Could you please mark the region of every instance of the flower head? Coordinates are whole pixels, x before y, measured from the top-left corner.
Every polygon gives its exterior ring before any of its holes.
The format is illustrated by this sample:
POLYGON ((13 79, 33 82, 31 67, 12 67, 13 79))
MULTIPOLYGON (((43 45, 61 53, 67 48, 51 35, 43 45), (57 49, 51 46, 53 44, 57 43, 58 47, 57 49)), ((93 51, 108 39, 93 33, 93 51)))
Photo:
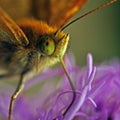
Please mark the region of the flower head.
MULTIPOLYGON (((87 66, 84 68, 75 65, 74 60, 65 59, 67 68, 73 81, 75 87, 75 91, 74 91, 76 95, 75 99, 73 103, 65 114, 64 113, 66 109, 67 109, 73 98, 73 91, 72 91, 67 78, 62 69, 54 69, 52 70, 50 69, 40 75, 37 76, 26 82, 24 92, 20 94, 20 95, 15 102, 13 113, 13 120, 80 120, 119 120, 120 118, 120 93, 119 95, 120 87, 120 66, 119 62, 113 62, 100 65, 96 67, 93 65, 92 56, 93 55, 89 54, 87 56, 87 66)), ((0 93, 0 118, 1 120, 5 120, 7 119, 10 96, 12 93, 13 89, 14 88, 9 85, 8 86, 10 92, 5 92, 3 87, 0 93)))

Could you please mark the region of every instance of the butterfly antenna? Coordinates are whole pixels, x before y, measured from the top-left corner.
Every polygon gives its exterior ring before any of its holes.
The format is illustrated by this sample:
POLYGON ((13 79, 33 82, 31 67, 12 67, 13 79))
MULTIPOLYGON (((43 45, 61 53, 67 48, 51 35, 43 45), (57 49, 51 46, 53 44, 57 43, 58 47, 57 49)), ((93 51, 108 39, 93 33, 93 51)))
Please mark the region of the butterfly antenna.
POLYGON ((69 81, 73 94, 72 101, 71 102, 65 111, 64 110, 63 116, 67 115, 66 114, 73 104, 76 98, 76 92, 74 84, 71 79, 68 72, 64 63, 63 58, 60 58, 60 62, 62 66, 67 77, 69 81))
POLYGON ((88 12, 77 18, 67 24, 60 29, 63 30, 69 26, 70 25, 82 18, 83 18, 88 15, 96 11, 106 7, 107 6, 111 5, 112 4, 118 0, 112 0, 108 2, 99 6, 96 8, 95 8, 88 12))

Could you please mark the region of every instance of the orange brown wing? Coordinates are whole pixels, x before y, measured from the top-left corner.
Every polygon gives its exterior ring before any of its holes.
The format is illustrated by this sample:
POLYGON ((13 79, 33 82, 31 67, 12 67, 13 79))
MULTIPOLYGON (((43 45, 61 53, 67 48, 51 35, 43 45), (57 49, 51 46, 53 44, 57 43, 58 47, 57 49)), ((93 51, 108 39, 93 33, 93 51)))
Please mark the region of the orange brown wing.
POLYGON ((35 15, 36 18, 37 16, 37 18, 47 22, 49 25, 58 27, 59 28, 60 28, 67 23, 70 18, 82 7, 87 0, 58 0, 60 1, 56 0, 37 0, 37 1, 35 0, 33 4, 34 11, 35 15))
MULTIPOLYGON (((16 44, 17 45, 18 44, 24 46, 26 46, 29 42, 27 38, 23 32, 20 28, 7 14, 0 8, 0 42, 2 40, 3 41, 12 40, 10 41, 16 44), (8 38, 10 39, 5 39, 8 38)), ((9 41, 7 41, 9 42, 11 42, 9 41)))

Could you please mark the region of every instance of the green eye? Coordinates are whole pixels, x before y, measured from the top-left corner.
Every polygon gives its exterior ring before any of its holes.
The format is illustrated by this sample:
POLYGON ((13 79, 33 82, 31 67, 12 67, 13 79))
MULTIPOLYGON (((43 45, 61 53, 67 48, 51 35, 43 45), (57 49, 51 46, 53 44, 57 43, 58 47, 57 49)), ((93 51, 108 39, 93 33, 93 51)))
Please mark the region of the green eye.
POLYGON ((54 40, 49 37, 45 37, 41 39, 39 43, 39 48, 42 53, 46 55, 50 55, 54 52, 55 48, 55 45, 54 40))

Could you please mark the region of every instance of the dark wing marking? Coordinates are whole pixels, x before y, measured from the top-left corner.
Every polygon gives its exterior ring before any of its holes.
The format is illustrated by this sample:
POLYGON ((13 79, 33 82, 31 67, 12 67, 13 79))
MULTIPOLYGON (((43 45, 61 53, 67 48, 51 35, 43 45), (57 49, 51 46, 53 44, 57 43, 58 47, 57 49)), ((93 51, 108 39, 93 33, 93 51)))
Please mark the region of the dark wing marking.
POLYGON ((59 28, 60 28, 67 23, 70 18, 78 11, 80 10, 80 8, 84 5, 87 0, 58 0, 60 1, 56 0, 34 0, 33 7, 34 12, 34 16, 39 19, 47 22, 49 25, 58 27, 59 28))

